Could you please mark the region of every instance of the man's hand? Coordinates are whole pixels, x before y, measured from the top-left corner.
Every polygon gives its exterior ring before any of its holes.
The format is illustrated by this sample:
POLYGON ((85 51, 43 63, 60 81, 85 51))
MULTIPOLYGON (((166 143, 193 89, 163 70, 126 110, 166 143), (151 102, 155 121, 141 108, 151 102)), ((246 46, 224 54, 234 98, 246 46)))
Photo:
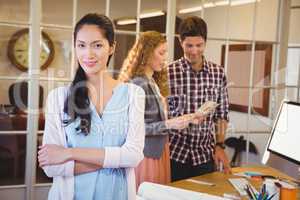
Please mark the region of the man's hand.
POLYGON ((216 165, 219 170, 220 166, 220 163, 224 164, 223 165, 223 170, 225 174, 229 174, 231 173, 231 169, 228 158, 225 152, 221 147, 217 146, 215 146, 215 150, 214 159, 216 165))

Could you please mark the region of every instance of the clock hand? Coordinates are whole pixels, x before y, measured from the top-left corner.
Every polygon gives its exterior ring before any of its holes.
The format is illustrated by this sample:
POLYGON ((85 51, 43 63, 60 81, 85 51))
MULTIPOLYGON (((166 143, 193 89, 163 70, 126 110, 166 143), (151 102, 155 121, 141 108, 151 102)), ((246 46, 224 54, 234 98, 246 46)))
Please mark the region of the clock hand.
POLYGON ((42 45, 43 49, 47 52, 48 55, 50 53, 50 49, 48 47, 45 43, 46 42, 42 41, 42 45))

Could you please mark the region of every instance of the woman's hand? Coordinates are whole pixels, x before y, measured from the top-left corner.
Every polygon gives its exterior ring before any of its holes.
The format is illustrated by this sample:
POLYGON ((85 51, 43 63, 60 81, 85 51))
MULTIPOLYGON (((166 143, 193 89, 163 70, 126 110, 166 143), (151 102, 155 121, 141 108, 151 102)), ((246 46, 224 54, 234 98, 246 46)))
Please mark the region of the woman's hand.
POLYGON ((177 117, 170 119, 166 121, 166 125, 168 129, 175 129, 180 130, 185 128, 190 124, 188 123, 198 124, 202 122, 205 118, 206 117, 198 113, 193 113, 191 114, 186 114, 179 117, 177 117))
POLYGON ((70 159, 70 154, 67 147, 66 149, 65 147, 53 144, 45 144, 47 145, 39 146, 38 156, 39 166, 42 167, 48 165, 53 165, 60 164, 64 163, 70 159))
POLYGON ((204 115, 201 113, 198 112, 191 114, 194 115, 192 120, 191 123, 194 124, 199 124, 204 121, 204 120, 207 116, 208 115, 204 115))

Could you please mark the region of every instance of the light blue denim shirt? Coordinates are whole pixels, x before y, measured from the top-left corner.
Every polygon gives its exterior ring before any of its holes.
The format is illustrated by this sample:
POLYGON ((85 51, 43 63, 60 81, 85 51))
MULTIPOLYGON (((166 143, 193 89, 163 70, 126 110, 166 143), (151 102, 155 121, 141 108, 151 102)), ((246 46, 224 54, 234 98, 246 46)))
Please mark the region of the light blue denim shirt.
MULTIPOLYGON (((92 114, 91 119, 91 132, 86 136, 79 131, 75 131, 78 126, 79 127, 80 122, 79 118, 65 127, 67 138, 67 143, 70 148, 102 148, 110 146, 121 146, 125 143, 127 130, 128 130, 128 110, 129 108, 128 85, 124 84, 119 84, 113 91, 113 95, 104 108, 102 115, 99 115, 96 110, 94 105, 91 102, 90 106, 92 114)), ((124 168, 105 168, 97 171, 78 175, 75 176, 75 200, 128 200, 126 173, 124 168)))

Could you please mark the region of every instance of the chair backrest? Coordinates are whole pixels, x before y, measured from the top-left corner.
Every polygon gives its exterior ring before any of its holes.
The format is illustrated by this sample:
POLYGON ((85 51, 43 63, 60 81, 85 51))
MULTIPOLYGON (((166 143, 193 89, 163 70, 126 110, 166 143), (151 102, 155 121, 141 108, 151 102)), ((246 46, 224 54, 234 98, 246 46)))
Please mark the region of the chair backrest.
MULTIPOLYGON (((9 99, 10 103, 18 109, 21 110, 26 110, 28 106, 28 82, 22 81, 24 82, 16 82, 9 86, 9 99)), ((39 85, 39 108, 42 108, 43 106, 43 98, 44 94, 42 86, 39 85)))

